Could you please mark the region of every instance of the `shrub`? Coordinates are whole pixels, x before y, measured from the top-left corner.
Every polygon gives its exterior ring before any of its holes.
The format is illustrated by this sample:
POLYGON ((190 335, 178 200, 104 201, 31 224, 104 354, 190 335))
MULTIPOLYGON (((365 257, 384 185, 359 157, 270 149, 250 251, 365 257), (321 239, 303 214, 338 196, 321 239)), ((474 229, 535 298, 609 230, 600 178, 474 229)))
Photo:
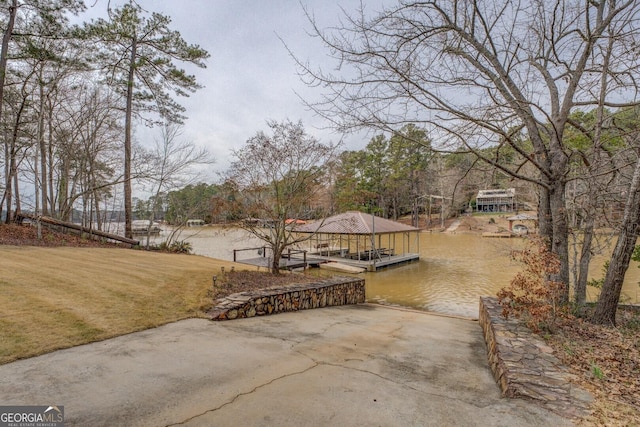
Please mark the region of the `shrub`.
POLYGON ((152 251, 159 251, 164 252, 179 253, 190 254, 192 250, 192 244, 186 241, 176 241, 169 243, 166 240, 156 245, 151 245, 145 249, 152 251))
POLYGON ((172 243, 169 247, 169 251, 176 253, 181 253, 190 254, 192 250, 192 246, 191 243, 183 240, 184 241, 176 241, 172 243))
POLYGON ((569 316, 564 307, 559 304, 562 288, 562 283, 551 280, 552 275, 557 274, 560 268, 560 263, 557 257, 549 251, 546 244, 541 240, 531 240, 524 250, 513 254, 514 258, 524 264, 524 269, 515 276, 507 287, 501 289, 497 294, 499 302, 502 306, 502 314, 506 319, 510 316, 523 319, 531 329, 537 332, 544 330, 551 332, 555 330, 556 323, 559 318, 569 316))

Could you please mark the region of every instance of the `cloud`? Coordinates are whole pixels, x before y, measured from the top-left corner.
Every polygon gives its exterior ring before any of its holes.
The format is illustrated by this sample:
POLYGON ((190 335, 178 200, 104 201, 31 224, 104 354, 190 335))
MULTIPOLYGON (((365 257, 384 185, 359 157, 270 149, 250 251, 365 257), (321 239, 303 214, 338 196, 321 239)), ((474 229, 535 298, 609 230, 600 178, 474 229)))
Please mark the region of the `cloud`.
MULTIPOLYGON (((178 31, 188 43, 197 44, 206 49, 211 55, 206 69, 188 68, 205 87, 189 97, 178 100, 186 107, 187 121, 184 128, 184 138, 208 148, 217 160, 213 168, 223 172, 230 160, 230 150, 238 148, 259 130, 266 130, 266 120, 302 120, 308 132, 325 142, 341 140, 342 136, 325 129, 328 124, 305 109, 296 93, 310 100, 317 99, 320 94, 317 89, 306 87, 296 74, 296 67, 282 41, 298 56, 315 64, 321 64, 327 60, 326 52, 307 33, 310 27, 300 3, 288 0, 253 1, 242 0, 138 0, 139 4, 150 12, 159 12, 172 18, 171 28, 178 31)), ((359 7, 359 0, 311 0, 303 3, 314 14, 323 27, 336 25, 343 14, 341 7, 353 12, 359 7)), ((107 0, 100 0, 88 12, 88 16, 106 16, 107 0)), ((347 148, 362 148, 367 142, 351 136, 347 148)), ((137 134, 139 139, 152 138, 154 133, 142 131, 137 134)), ((111 7, 120 6, 123 2, 111 0, 111 7)))

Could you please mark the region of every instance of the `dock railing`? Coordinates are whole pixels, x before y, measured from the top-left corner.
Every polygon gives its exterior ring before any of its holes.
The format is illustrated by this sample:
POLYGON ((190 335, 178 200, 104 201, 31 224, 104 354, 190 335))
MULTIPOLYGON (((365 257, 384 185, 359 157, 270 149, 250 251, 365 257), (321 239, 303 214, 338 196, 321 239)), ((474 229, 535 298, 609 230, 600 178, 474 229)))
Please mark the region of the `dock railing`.
POLYGON ((291 249, 289 248, 286 255, 282 256, 288 259, 292 259, 292 254, 295 259, 299 258, 295 256, 296 255, 302 253, 302 257, 303 261, 306 265, 307 259, 306 254, 307 256, 307 251, 305 250, 295 249, 291 249))
MULTIPOLYGON (((258 247, 238 249, 233 249, 233 262, 239 262, 238 255, 240 252, 256 251, 261 257, 266 258, 267 256, 267 251, 272 249, 265 246, 261 246, 263 247, 258 247)), ((302 258, 304 263, 306 263, 307 257, 306 258, 307 250, 292 249, 288 248, 286 253, 283 253, 282 258, 289 259, 295 258, 298 259, 297 255, 302 253, 302 258)))
POLYGON ((258 251, 258 254, 263 257, 266 257, 267 247, 265 246, 261 246, 263 247, 258 247, 239 249, 234 249, 233 252, 233 262, 238 262, 238 258, 237 257, 238 253, 252 251, 258 251))

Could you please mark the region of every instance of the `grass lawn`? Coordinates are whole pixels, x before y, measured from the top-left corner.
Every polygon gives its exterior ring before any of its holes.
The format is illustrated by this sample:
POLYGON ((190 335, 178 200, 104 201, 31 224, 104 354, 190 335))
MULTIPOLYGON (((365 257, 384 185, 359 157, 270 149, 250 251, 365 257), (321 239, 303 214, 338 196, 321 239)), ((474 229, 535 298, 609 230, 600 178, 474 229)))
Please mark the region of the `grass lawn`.
MULTIPOLYGON (((199 256, 170 254, 112 248, 42 247, 0 245, 0 359, 0 364, 52 351, 145 329, 181 319, 201 316, 211 305, 212 276, 219 273, 222 266, 229 270, 233 263, 199 256)), ((251 267, 235 264, 237 269, 251 269, 251 267)))

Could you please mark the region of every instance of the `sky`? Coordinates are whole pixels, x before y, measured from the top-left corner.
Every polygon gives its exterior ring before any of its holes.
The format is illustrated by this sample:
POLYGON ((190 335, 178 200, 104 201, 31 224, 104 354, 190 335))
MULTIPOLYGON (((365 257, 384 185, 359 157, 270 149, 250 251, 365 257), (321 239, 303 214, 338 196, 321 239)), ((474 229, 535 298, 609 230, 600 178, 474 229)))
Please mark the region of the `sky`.
MULTIPOLYGON (((329 124, 305 108, 299 97, 311 101, 319 99, 322 89, 307 87, 297 74, 296 64, 287 50, 287 46, 298 58, 319 66, 333 66, 328 57, 328 51, 309 35, 310 25, 304 14, 303 5, 313 14, 322 28, 336 26, 344 15, 343 11, 354 12, 360 7, 360 0, 242 0, 137 0, 146 11, 161 13, 172 18, 171 28, 180 32, 186 43, 199 45, 210 53, 206 69, 188 68, 204 87, 187 98, 176 98, 186 109, 187 120, 183 129, 183 138, 209 150, 215 161, 209 172, 211 183, 215 180, 215 173, 225 171, 232 159, 231 150, 241 148, 245 142, 259 131, 268 131, 267 120, 302 120, 307 132, 325 143, 343 141, 345 149, 362 149, 371 135, 341 135, 327 128, 329 124)), ((109 0, 87 0, 88 11, 83 17, 87 20, 94 16, 106 16, 106 8, 109 0)), ((157 133, 139 129, 137 138, 142 144, 149 143, 148 139, 158 138, 157 133)), ((366 0, 366 11, 380 10, 380 0, 366 0)), ((122 0, 110 0, 111 8, 122 4, 122 0)))

